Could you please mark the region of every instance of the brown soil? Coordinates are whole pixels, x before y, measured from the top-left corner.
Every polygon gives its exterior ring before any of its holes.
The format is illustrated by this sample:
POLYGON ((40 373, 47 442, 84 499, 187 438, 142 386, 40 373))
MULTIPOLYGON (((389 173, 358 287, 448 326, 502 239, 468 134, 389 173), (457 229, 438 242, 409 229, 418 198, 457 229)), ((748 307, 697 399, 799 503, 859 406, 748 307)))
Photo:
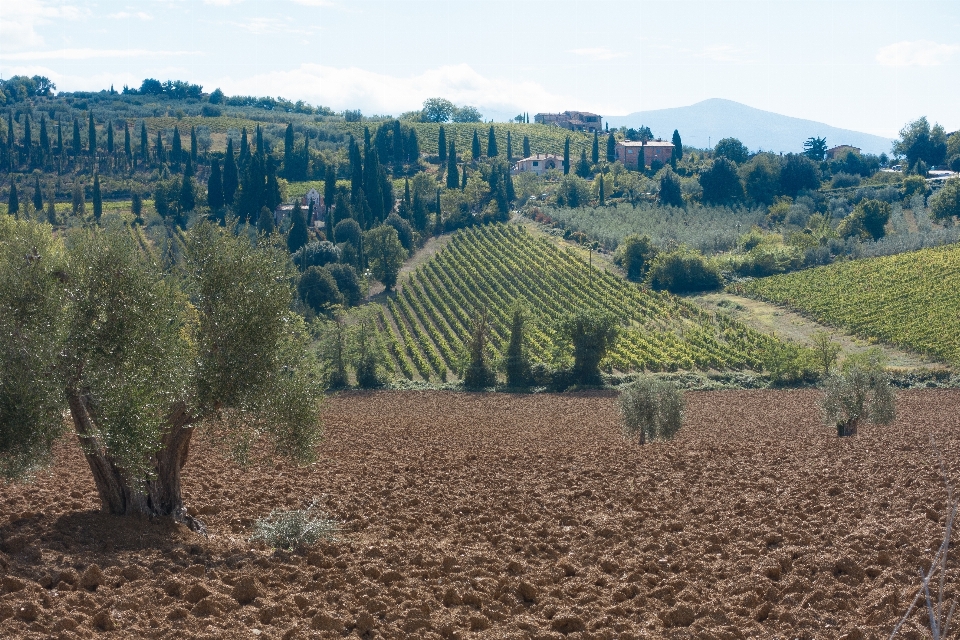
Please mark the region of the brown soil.
MULTIPOLYGON (((59 446, 55 467, 29 485, 4 485, 0 500, 0 637, 305 638, 309 637, 722 638, 885 638, 917 592, 917 573, 939 544, 945 520, 945 491, 928 439, 933 434, 951 475, 960 471, 960 391, 912 391, 899 394, 900 421, 888 428, 862 428, 858 436, 839 440, 818 423, 816 391, 689 392, 685 425, 675 441, 639 447, 620 437, 612 394, 522 396, 423 392, 346 393, 329 399, 325 411, 327 434, 317 464, 302 470, 283 464, 240 470, 200 444, 185 471, 187 497, 209 526, 210 538, 199 537, 179 525, 100 515, 90 475, 74 444, 59 446), (338 539, 301 552, 276 552, 248 542, 252 522, 274 509, 300 507, 316 497, 344 527, 338 539)), ((920 613, 909 624, 919 630, 920 613)))

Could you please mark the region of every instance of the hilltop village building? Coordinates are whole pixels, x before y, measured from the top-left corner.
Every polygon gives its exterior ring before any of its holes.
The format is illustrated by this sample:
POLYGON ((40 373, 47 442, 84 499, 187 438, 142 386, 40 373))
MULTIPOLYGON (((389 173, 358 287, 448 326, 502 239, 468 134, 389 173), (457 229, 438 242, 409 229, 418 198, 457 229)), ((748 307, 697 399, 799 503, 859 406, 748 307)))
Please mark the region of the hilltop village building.
POLYGON ((513 169, 513 173, 531 172, 539 176, 551 169, 562 170, 563 164, 563 157, 551 154, 538 154, 520 160, 515 163, 513 169))
POLYGON ((655 159, 666 165, 673 158, 674 146, 672 142, 657 139, 645 142, 639 141, 618 141, 615 148, 616 158, 627 168, 639 170, 651 165, 655 159))
POLYGON ((595 132, 599 132, 603 130, 602 117, 594 113, 575 111, 566 111, 558 114, 540 113, 535 115, 534 120, 536 123, 556 126, 574 131, 595 132))
MULTIPOLYGON (((307 219, 307 224, 317 229, 323 228, 325 220, 326 208, 324 205, 323 198, 315 189, 311 189, 299 202, 304 215, 307 219)), ((282 204, 277 207, 274 213, 275 223, 278 226, 282 224, 285 219, 292 215, 296 202, 288 204, 282 204)))

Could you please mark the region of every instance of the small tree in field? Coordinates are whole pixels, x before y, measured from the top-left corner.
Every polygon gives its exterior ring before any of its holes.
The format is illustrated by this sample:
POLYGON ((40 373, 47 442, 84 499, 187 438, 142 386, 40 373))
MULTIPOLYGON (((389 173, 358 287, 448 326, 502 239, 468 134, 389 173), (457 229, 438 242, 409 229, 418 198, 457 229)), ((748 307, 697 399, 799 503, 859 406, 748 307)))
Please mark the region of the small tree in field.
POLYGON ((559 324, 559 333, 572 342, 574 361, 572 374, 575 382, 582 385, 601 385, 600 364, 609 348, 615 344, 619 334, 619 323, 613 314, 597 309, 581 309, 566 316, 559 324))
POLYGON ((511 315, 510 338, 503 361, 503 367, 507 380, 507 386, 514 388, 521 388, 527 386, 530 380, 531 366, 525 342, 526 326, 528 319, 526 311, 517 304, 513 309, 511 315))
POLYGON ((103 510, 115 515, 138 514, 172 517, 200 530, 203 526, 187 515, 181 492, 181 471, 187 460, 191 440, 198 427, 215 425, 226 436, 220 439, 241 459, 258 438, 267 438, 276 454, 308 462, 321 435, 319 379, 302 319, 289 311, 292 298, 292 267, 284 247, 264 242, 260 247, 204 221, 189 230, 183 259, 168 273, 120 227, 106 231, 95 228, 76 231, 67 243, 43 224, 0 219, 0 362, 0 471, 7 477, 22 477, 50 459, 51 446, 63 429, 66 409, 97 487, 103 510))
POLYGON ((482 389, 492 386, 496 383, 496 375, 490 365, 490 356, 488 352, 491 328, 487 311, 483 310, 475 317, 468 346, 469 351, 467 365, 464 372, 463 379, 464 386, 469 389, 482 389))
POLYGON ((841 350, 840 344, 832 341, 830 334, 824 331, 817 331, 812 336, 812 347, 815 358, 822 371, 822 375, 824 378, 828 376, 831 369, 834 365, 841 350))
POLYGON ((369 311, 364 311, 358 314, 357 322, 352 328, 350 339, 350 348, 358 386, 369 389, 382 387, 386 382, 386 374, 384 368, 383 348, 379 338, 376 321, 369 311))
POLYGON ((839 371, 828 376, 824 385, 824 396, 821 403, 825 421, 828 426, 836 426, 838 437, 856 435, 860 424, 865 422, 880 425, 890 424, 895 418, 895 396, 883 367, 882 354, 876 351, 870 351, 862 355, 848 357, 839 371))
POLYGON ((628 438, 637 440, 642 445, 656 439, 670 440, 681 427, 684 401, 681 391, 672 383, 645 376, 624 389, 619 396, 618 405, 623 422, 624 433, 628 438))
POLYGON ((322 361, 327 370, 327 386, 331 389, 338 389, 348 386, 347 363, 349 350, 347 328, 341 307, 335 307, 332 311, 330 320, 322 322, 319 348, 322 361))

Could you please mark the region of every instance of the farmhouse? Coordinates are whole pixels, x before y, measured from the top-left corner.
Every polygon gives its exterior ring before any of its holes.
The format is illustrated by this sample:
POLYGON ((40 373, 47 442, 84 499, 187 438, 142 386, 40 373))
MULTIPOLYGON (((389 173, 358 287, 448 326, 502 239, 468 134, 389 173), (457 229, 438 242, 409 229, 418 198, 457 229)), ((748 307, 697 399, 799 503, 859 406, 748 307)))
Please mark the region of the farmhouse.
POLYGON ((518 173, 529 172, 540 175, 549 170, 554 169, 560 170, 563 166, 563 160, 561 156, 550 154, 537 154, 520 160, 515 163, 512 171, 514 174, 518 173))
POLYGON ((557 126, 575 131, 598 132, 602 131, 602 117, 594 113, 575 111, 566 111, 558 114, 540 113, 535 115, 534 120, 536 123, 557 126))
POLYGON ((850 145, 843 144, 832 148, 826 151, 826 158, 831 160, 836 158, 836 157, 844 155, 849 152, 853 152, 859 154, 861 153, 861 149, 850 145))
MULTIPOLYGON (((323 227, 325 219, 326 208, 324 205, 323 198, 315 189, 311 189, 299 202, 308 225, 318 229, 323 227)), ((282 204, 277 207, 274 213, 275 224, 279 226, 283 221, 291 215, 295 206, 296 202, 288 204, 282 204)))
POLYGON ((674 151, 674 146, 672 142, 658 139, 646 142, 638 141, 618 141, 615 148, 616 157, 626 168, 641 169, 651 165, 654 160, 659 160, 663 165, 671 161, 674 151))

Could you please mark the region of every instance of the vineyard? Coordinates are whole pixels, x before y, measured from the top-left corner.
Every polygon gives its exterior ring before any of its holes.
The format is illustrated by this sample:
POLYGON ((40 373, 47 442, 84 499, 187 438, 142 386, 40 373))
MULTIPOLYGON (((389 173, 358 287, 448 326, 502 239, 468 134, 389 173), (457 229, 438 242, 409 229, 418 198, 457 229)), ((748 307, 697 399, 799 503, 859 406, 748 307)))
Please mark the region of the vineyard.
POLYGON ((738 293, 790 307, 809 314, 818 320, 847 330, 866 339, 876 339, 954 364, 960 364, 960 246, 953 245, 891 256, 838 263, 791 274, 774 276, 736 286, 738 293))
POLYGON ((531 310, 530 344, 533 361, 549 361, 558 343, 554 322, 576 304, 613 311, 626 325, 621 338, 603 364, 608 371, 653 371, 743 369, 760 370, 763 355, 775 339, 747 328, 724 315, 712 313, 672 295, 646 291, 604 271, 589 266, 571 251, 563 250, 545 238, 534 238, 523 227, 498 225, 473 228, 458 232, 444 249, 414 271, 398 291, 379 311, 382 332, 394 371, 409 379, 446 380, 450 372, 457 372, 476 312, 486 308, 492 322, 492 345, 498 356, 508 339, 508 316, 511 305, 519 301, 531 310))
MULTIPOLYGON (((489 127, 493 125, 500 155, 506 158, 507 144, 507 131, 511 134, 512 153, 514 158, 522 158, 523 141, 524 135, 529 138, 531 153, 546 153, 562 155, 566 138, 570 137, 571 143, 570 150, 571 162, 575 162, 583 150, 590 157, 594 135, 538 124, 498 123, 492 124, 485 123, 413 123, 403 122, 415 129, 422 152, 434 156, 438 150, 438 139, 440 126, 444 127, 447 144, 454 140, 456 146, 458 158, 469 155, 475 129, 478 134, 483 152, 486 152, 489 127)), ((377 125, 373 123, 341 123, 342 130, 362 140, 364 127, 370 127, 371 135, 375 134, 377 125)), ((605 153, 605 142, 601 143, 601 153, 605 153)))

